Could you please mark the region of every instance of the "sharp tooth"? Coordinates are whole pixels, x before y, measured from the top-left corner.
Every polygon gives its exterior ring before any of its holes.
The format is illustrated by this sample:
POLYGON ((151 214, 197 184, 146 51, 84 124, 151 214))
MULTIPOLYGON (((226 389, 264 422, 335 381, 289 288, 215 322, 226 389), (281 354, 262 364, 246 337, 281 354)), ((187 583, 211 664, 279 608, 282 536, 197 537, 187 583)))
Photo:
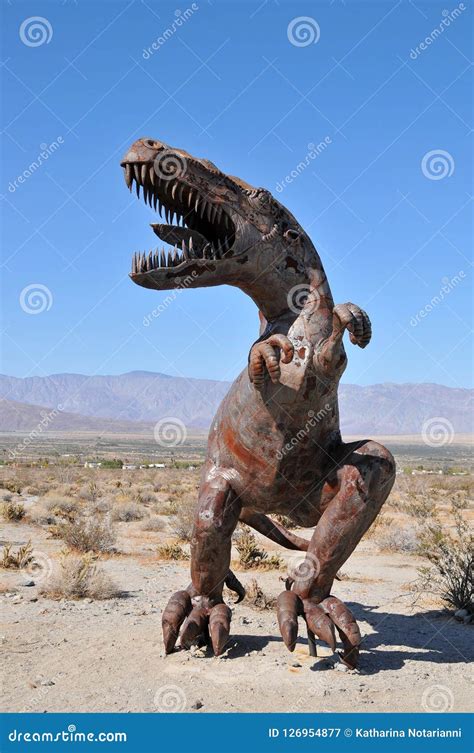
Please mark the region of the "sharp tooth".
POLYGON ((207 204, 206 203, 204 199, 201 204, 200 211, 200 217, 203 218, 206 211, 207 204))
POLYGON ((170 213, 170 224, 173 225, 174 223, 174 210, 171 210, 170 213))
POLYGON ((140 170, 138 164, 135 163, 133 166, 134 168, 134 173, 137 183, 140 183, 140 170))
POLYGON ((140 195, 140 184, 137 180, 135 184, 135 185, 137 197, 141 196, 140 195))
POLYGON ((163 210, 163 206, 162 202, 160 198, 158 198, 159 213, 162 217, 163 210))
POLYGON ((200 199, 199 193, 196 198, 195 204, 194 207, 194 211, 197 213, 198 208, 200 199))
POLYGON ((132 274, 135 274, 137 270, 136 253, 134 253, 132 260, 132 274))
POLYGON ((206 206, 206 213, 208 221, 211 222, 212 214, 212 204, 208 203, 206 206))
POLYGON ((167 265, 168 267, 172 267, 173 265, 173 261, 171 251, 168 251, 167 261, 167 265))
POLYGON ((180 263, 180 260, 178 250, 176 245, 174 246, 172 257, 173 261, 173 265, 176 266, 180 263))
MULTIPOLYGON (((187 250, 186 245, 184 240, 182 240, 182 251, 184 259, 188 260, 190 258, 187 250)), ((190 248, 192 244, 192 237, 190 240, 190 248)))
POLYGON ((188 203, 188 207, 191 207, 193 199, 193 191, 191 188, 189 191, 187 203, 188 203))
POLYGON ((155 212, 157 206, 158 198, 157 193, 153 194, 153 205, 155 212))
POLYGON ((140 265, 140 271, 142 272, 146 272, 146 264, 145 255, 144 252, 142 256, 141 254, 140 265))
POLYGON ((184 186, 185 185, 181 183, 179 186, 179 199, 182 204, 183 202, 184 186))
POLYGON ((153 166, 151 166, 149 171, 149 175, 150 181, 153 186, 155 185, 155 180, 156 174, 153 166))
POLYGON ((171 194, 174 201, 176 193, 178 187, 178 183, 176 181, 173 185, 171 194))
POLYGON ((169 210, 166 206, 165 208, 165 215, 166 223, 169 224, 170 224, 169 217, 169 210))
POLYGON ((141 179, 142 185, 146 185, 147 168, 146 164, 142 164, 141 171, 141 179))
POLYGON ((147 269, 150 270, 153 268, 153 255, 151 251, 150 251, 148 256, 147 269))
POLYGON ((149 189, 147 185, 145 184, 144 183, 143 190, 143 191, 145 203, 148 203, 149 199, 149 189))
POLYGON ((133 179, 132 176, 132 168, 131 164, 126 164, 125 169, 125 178, 127 186, 131 191, 133 179))
POLYGON ((166 258, 165 254, 164 249, 161 250, 160 259, 160 266, 162 267, 166 267, 166 258))
POLYGON ((156 270, 157 267, 159 267, 159 258, 158 253, 155 252, 153 256, 153 266, 156 270))

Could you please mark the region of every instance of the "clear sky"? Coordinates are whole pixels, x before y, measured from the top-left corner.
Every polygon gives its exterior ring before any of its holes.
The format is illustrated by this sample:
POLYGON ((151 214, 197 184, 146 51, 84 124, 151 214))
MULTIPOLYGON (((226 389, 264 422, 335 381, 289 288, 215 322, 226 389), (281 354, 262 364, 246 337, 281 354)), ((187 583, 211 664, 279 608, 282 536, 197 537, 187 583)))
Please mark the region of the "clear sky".
POLYGON ((270 190, 292 211, 311 236, 323 260, 336 302, 352 301, 369 311, 375 335, 365 352, 348 345, 349 364, 344 381, 361 384, 429 381, 455 386, 471 385, 472 93, 472 9, 468 3, 325 0, 320 2, 185 0, 178 6, 170 2, 98 0, 15 2, 2 1, 3 122, 2 127, 3 373, 22 376, 69 372, 107 374, 143 369, 187 376, 231 379, 244 365, 259 327, 255 305, 239 291, 228 287, 185 291, 146 327, 143 321, 167 295, 137 287, 128 279, 131 253, 154 247, 153 212, 126 191, 119 162, 131 141, 143 136, 156 138, 212 160, 222 169, 270 190), (308 143, 326 145, 309 159, 308 143))

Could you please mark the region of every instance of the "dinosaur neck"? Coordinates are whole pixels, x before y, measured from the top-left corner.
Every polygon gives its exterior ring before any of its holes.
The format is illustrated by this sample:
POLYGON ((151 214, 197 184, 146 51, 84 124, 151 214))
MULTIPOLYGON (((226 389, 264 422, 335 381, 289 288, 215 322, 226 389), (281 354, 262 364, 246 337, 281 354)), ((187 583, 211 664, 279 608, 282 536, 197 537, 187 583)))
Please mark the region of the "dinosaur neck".
POLYGON ((252 279, 241 281, 238 286, 251 297, 268 322, 290 317, 292 313, 296 317, 303 308, 309 316, 326 317, 332 315, 333 301, 329 285, 324 270, 317 252, 313 248, 313 252, 306 255, 304 265, 299 264, 296 270, 292 265, 278 264, 269 264, 263 272, 252 279))

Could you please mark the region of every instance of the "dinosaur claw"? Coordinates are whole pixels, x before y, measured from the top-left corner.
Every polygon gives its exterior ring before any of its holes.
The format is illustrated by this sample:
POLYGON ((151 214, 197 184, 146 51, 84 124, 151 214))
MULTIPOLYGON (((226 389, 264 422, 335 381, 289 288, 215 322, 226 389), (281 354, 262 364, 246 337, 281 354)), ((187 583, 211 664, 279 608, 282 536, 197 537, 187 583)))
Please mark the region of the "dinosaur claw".
POLYGON ((184 624, 183 631, 181 635, 181 646, 186 649, 188 649, 194 644, 198 642, 201 637, 205 637, 208 624, 208 615, 206 609, 199 607, 198 608, 194 608, 184 624))
POLYGON ((187 591, 182 590, 174 593, 170 598, 162 616, 162 625, 165 653, 168 654, 172 652, 178 638, 181 625, 187 616, 191 612, 192 606, 191 599, 187 591))
POLYGON ((335 651, 336 647, 336 640, 334 624, 328 616, 320 606, 304 601, 305 611, 305 618, 309 629, 323 641, 328 644, 332 651, 335 651))
POLYGON ((295 648, 298 635, 298 615, 302 613, 302 603, 300 598, 294 591, 284 591, 279 596, 277 600, 277 617, 281 634, 286 647, 292 652, 295 648))
POLYGON ((231 615, 231 611, 228 606, 222 603, 212 608, 209 619, 209 631, 213 649, 216 656, 219 656, 224 650, 228 642, 230 630, 231 615))

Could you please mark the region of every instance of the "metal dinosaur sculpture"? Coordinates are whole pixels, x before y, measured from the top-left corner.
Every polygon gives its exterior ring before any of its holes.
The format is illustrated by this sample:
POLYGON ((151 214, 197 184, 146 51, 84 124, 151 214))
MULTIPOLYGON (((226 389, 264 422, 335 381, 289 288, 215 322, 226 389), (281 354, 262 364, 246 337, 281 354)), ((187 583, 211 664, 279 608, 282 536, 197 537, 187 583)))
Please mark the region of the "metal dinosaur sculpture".
POLYGON ((241 373, 220 406, 210 431, 207 456, 202 475, 191 546, 191 585, 172 595, 162 617, 165 652, 173 651, 181 630, 180 646, 188 649, 193 643, 210 639, 215 655, 220 655, 229 641, 231 611, 222 599, 224 583, 242 598, 246 592, 230 570, 231 538, 240 520, 286 548, 306 551, 305 558, 287 580, 287 587, 277 600, 277 617, 284 642, 291 652, 297 641, 299 616, 306 620, 311 647, 314 634, 336 649, 336 628, 342 642, 342 659, 350 668, 357 665, 361 635, 352 611, 330 591, 337 573, 374 520, 390 492, 395 476, 395 463, 388 449, 371 440, 343 443, 339 428, 337 387, 347 361, 342 339, 347 329, 352 343, 364 349, 371 339, 371 325, 367 313, 352 303, 335 305, 319 255, 312 242, 292 214, 267 191, 221 172, 213 163, 151 139, 140 139, 133 144, 121 163, 127 184, 165 216, 166 224, 152 224, 155 233, 175 249, 133 255, 131 279, 139 285, 156 290, 229 284, 240 288, 254 300, 260 312, 261 334, 250 350, 248 368, 241 373), (266 515, 285 515, 301 527, 315 527, 310 541, 297 536, 266 515))

